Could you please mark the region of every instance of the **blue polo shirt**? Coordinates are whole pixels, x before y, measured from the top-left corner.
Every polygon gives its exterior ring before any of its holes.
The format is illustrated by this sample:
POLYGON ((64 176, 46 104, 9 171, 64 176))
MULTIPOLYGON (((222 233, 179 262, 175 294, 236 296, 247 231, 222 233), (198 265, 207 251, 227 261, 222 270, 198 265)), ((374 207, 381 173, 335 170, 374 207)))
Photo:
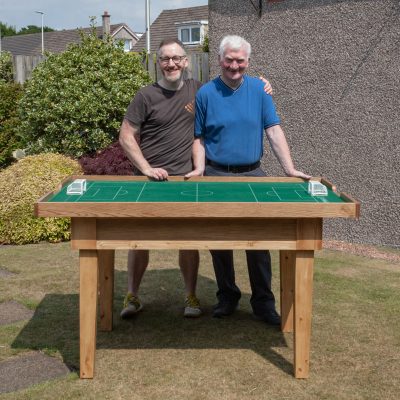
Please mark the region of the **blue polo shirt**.
POLYGON ((234 90, 227 86, 219 77, 202 86, 197 93, 196 98, 195 131, 195 136, 204 138, 206 158, 223 165, 243 165, 252 164, 260 160, 263 154, 263 145, 264 129, 280 124, 280 120, 276 112, 272 97, 264 92, 264 83, 259 79, 245 75, 241 86, 234 90))

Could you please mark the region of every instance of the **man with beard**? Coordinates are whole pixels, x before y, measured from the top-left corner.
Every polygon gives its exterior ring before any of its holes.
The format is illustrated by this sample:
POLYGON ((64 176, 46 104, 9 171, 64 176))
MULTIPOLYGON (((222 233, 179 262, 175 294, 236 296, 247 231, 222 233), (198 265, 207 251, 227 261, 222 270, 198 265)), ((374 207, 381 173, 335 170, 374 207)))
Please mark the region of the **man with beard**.
MULTIPOLYGON (((194 110, 194 102, 195 94, 202 84, 192 79, 183 79, 183 74, 188 65, 186 53, 182 43, 175 38, 161 42, 158 52, 158 61, 163 77, 157 82, 138 91, 128 108, 120 130, 119 142, 135 168, 135 174, 144 175, 155 180, 166 180, 169 175, 184 175, 192 170, 192 155, 194 110)), ((138 296, 139 287, 149 261, 149 250, 130 250, 128 256, 128 292, 125 298, 124 307, 121 313, 121 318, 130 318, 143 308, 138 296)), ((201 315, 200 305, 195 293, 199 261, 198 251, 182 250, 179 253, 179 263, 185 286, 186 296, 185 300, 184 317, 197 317, 201 315)))

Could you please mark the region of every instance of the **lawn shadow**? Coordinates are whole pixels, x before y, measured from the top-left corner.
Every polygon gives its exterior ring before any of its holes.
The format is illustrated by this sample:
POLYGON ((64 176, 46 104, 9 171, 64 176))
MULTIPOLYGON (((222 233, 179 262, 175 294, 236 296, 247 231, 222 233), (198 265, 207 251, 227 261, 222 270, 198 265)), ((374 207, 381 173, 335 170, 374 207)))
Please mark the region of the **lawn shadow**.
POLYGON ((75 370, 79 368, 79 298, 78 294, 47 294, 38 305, 32 317, 23 328, 13 342, 11 348, 38 350, 50 353, 59 352, 62 356, 64 362, 71 370, 75 370))
MULTIPOLYGON (((276 352, 274 348, 287 347, 286 339, 278 328, 268 326, 262 322, 254 320, 249 303, 250 295, 243 292, 239 310, 232 316, 222 319, 212 318, 212 306, 215 302, 216 281, 202 275, 198 275, 198 293, 204 313, 200 318, 190 319, 183 318, 183 286, 179 269, 150 269, 146 273, 141 286, 141 298, 145 307, 133 320, 121 320, 119 316, 126 287, 127 272, 115 270, 114 316, 112 332, 98 332, 96 348, 100 349, 250 349, 289 375, 293 374, 293 364, 276 352)), ((20 333, 12 344, 12 348, 59 351, 70 369, 79 369, 79 298, 77 294, 47 294, 37 308, 34 315, 20 333)))

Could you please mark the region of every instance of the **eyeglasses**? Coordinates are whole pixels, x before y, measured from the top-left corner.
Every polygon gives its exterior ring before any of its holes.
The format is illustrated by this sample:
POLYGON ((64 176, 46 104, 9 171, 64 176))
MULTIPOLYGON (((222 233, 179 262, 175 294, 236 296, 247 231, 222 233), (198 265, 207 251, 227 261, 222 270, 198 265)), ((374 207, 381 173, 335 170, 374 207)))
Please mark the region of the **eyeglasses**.
POLYGON ((169 61, 172 60, 174 64, 179 64, 182 60, 186 58, 185 54, 184 56, 180 56, 166 57, 159 57, 160 63, 165 64, 169 64, 169 61))

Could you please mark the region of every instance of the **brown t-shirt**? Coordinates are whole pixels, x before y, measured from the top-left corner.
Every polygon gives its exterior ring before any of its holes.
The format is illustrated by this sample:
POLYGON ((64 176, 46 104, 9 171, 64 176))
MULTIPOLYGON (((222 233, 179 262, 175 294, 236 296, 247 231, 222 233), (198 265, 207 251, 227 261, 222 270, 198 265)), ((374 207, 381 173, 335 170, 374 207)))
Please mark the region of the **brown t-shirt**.
POLYGON ((125 118, 140 129, 140 148, 145 158, 153 168, 164 168, 171 175, 184 175, 192 170, 192 147, 194 136, 194 104, 196 92, 200 88, 201 83, 192 79, 184 80, 184 86, 178 91, 167 90, 155 83, 139 90, 128 107, 125 118))

